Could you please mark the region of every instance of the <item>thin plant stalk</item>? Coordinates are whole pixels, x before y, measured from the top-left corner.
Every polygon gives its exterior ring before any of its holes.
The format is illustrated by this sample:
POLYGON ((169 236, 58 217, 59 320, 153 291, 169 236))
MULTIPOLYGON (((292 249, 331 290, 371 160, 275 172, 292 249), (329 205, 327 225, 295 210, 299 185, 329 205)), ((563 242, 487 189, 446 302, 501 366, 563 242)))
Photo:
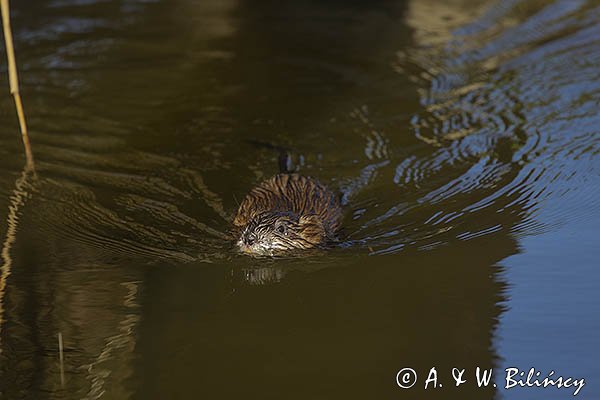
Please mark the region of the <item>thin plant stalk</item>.
MULTIPOLYGON (((11 273, 12 262, 11 249, 16 239, 17 228, 20 214, 20 209, 24 204, 28 196, 29 180, 31 176, 35 177, 34 162, 25 119, 19 88, 10 21, 9 6, 8 0, 0 0, 0 5, 5 42, 7 54, 10 91, 14 98, 16 108, 20 126, 26 157, 26 164, 20 176, 16 181, 13 193, 9 200, 9 205, 7 219, 7 229, 5 238, 0 253, 0 259, 2 262, 0 266, 0 334, 5 320, 4 312, 5 308, 4 302, 7 280, 11 273)), ((0 355, 2 352, 2 346, 0 342, 0 355)))
POLYGON ((29 139, 22 102, 19 89, 19 84, 15 58, 10 18, 9 1, 7 0, 0 0, 4 35, 8 62, 8 71, 9 75, 10 91, 14 98, 18 118, 22 136, 25 152, 27 164, 27 167, 33 169, 34 165, 33 155, 29 139))

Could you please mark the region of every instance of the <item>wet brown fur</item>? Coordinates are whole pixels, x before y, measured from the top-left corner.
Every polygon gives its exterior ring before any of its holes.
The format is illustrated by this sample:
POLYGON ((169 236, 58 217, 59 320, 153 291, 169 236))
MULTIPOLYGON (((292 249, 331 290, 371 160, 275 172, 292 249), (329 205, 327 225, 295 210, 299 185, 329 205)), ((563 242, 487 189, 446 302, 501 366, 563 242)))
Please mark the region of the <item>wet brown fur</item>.
POLYGON ((240 205, 233 222, 241 234, 241 240, 251 234, 253 230, 263 229, 275 229, 277 222, 282 219, 287 220, 290 228, 294 230, 293 234, 287 242, 284 237, 278 244, 290 250, 316 247, 335 237, 335 233, 340 229, 342 218, 342 210, 338 198, 330 190, 315 179, 295 174, 278 174, 254 187, 240 205))

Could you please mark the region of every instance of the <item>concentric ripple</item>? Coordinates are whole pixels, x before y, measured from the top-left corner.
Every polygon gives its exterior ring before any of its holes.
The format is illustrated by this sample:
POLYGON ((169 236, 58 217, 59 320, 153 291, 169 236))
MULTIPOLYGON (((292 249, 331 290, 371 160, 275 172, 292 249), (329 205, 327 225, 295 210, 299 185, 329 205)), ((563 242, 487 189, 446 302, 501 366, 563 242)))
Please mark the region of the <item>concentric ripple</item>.
POLYGON ((400 72, 415 70, 413 80, 423 86, 419 91, 423 110, 412 117, 412 130, 416 138, 431 148, 429 152, 419 149, 394 162, 393 184, 407 191, 401 204, 383 200, 378 205, 379 213, 361 212, 356 219, 358 223, 352 241, 377 249, 376 253, 396 252, 410 245, 422 249, 445 244, 453 239, 465 240, 503 230, 526 234, 538 233, 574 217, 575 208, 582 204, 594 210, 600 209, 600 202, 597 197, 599 132, 600 118, 598 114, 600 42, 589 38, 600 38, 600 29, 597 23, 600 8, 592 2, 539 2, 524 15, 520 1, 492 8, 478 19, 450 34, 449 42, 429 44, 425 42, 411 52, 401 52, 398 62, 400 72), (511 25, 504 24, 506 14, 518 19, 511 25))

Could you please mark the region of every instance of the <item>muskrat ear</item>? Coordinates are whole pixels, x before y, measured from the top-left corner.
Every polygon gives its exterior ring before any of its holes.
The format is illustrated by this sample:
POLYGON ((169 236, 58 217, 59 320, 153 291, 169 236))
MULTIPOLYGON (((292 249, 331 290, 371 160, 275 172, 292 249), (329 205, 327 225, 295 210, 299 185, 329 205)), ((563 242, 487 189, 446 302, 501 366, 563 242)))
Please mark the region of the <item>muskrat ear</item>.
POLYGON ((316 245, 323 242, 326 235, 324 226, 322 220, 316 215, 304 215, 299 218, 299 223, 301 231, 300 235, 306 240, 316 245))
POLYGON ((322 226, 322 222, 320 218, 316 215, 315 214, 311 214, 309 215, 302 215, 299 220, 299 223, 301 226, 306 225, 315 225, 323 227, 322 226))

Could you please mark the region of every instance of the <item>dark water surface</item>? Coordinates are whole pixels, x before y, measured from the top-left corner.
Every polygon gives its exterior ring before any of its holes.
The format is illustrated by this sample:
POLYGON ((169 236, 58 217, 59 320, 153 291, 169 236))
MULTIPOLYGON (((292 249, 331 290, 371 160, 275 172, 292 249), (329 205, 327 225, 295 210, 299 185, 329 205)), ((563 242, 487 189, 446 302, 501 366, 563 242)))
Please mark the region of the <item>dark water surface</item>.
POLYGON ((142 1, 57 0, 12 2, 13 26, 22 88, 38 175, 23 174, 24 158, 3 60, 0 105, 0 231, 3 244, 0 289, 0 397, 8 399, 162 399, 215 398, 342 399, 449 398, 572 399, 574 388, 504 389, 505 368, 515 367, 586 380, 578 398, 600 397, 600 262, 600 4, 596 1, 335 1, 142 1), (290 148, 301 173, 316 177, 342 193, 346 205, 344 239, 336 249, 308 257, 270 260, 238 256, 227 236, 230 218, 242 196, 261 180, 277 172, 277 153, 256 141, 290 148), (413 389, 403 390, 395 383, 398 370, 413 367, 420 377, 413 389), (494 368, 497 388, 477 388, 475 367, 494 368), (427 372, 435 365, 442 388, 423 390, 427 372), (456 389, 450 370, 464 367, 467 382, 456 389), (61 375, 57 334, 64 338, 64 362, 61 375))

